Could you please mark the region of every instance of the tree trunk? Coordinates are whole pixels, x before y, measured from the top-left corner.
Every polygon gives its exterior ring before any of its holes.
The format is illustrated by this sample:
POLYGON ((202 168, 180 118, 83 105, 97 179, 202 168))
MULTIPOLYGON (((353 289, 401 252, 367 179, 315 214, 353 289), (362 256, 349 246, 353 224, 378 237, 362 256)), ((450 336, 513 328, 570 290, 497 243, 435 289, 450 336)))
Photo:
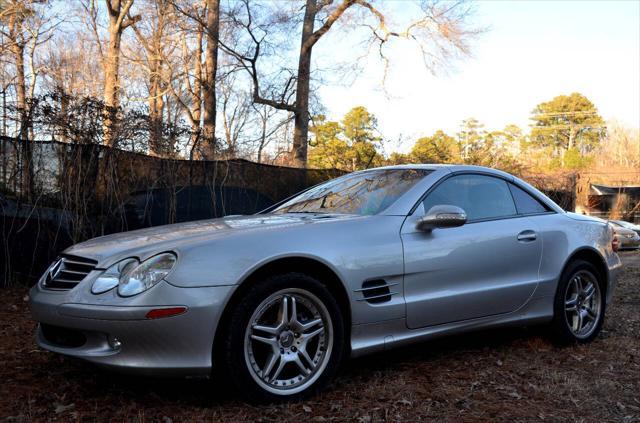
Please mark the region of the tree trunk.
POLYGON ((31 198, 33 174, 32 163, 32 146, 28 139, 28 130, 30 126, 27 107, 26 88, 26 82, 24 70, 24 44, 20 43, 16 37, 11 46, 11 50, 14 55, 16 71, 15 87, 17 104, 20 116, 19 138, 22 152, 21 181, 21 194, 26 201, 30 202, 31 198))
POLYGON ((227 147, 226 151, 226 155, 230 158, 234 156, 235 152, 235 145, 232 134, 231 129, 231 123, 230 123, 226 113, 226 104, 224 104, 222 117, 223 121, 223 126, 227 147))
POLYGON ((67 94, 65 89, 61 86, 57 84, 56 90, 58 97, 59 95, 60 111, 59 127, 60 135, 60 140, 63 142, 69 142, 69 138, 67 135, 67 125, 68 115, 69 97, 67 94))
POLYGON ((262 123, 261 133, 261 137, 258 151, 257 162, 261 163, 262 159, 262 155, 263 151, 266 141, 267 123, 267 119, 265 118, 262 123))
POLYGON ((163 115, 164 105, 161 75, 162 67, 162 62, 157 56, 151 60, 150 66, 149 95, 148 103, 149 107, 150 141, 149 145, 150 155, 163 156, 171 150, 168 146, 164 145, 163 132, 163 115))
POLYGON ((307 0, 306 5, 302 31, 301 44, 297 77, 296 98, 296 110, 294 114, 294 129, 293 144, 291 154, 293 164, 297 167, 306 168, 307 164, 307 152, 309 121, 309 112, 308 108, 309 104, 312 45, 308 42, 314 31, 314 24, 317 11, 317 0, 307 0))
MULTIPOLYGON (((163 132, 164 126, 164 92, 167 86, 163 81, 163 76, 165 63, 163 47, 165 43, 165 31, 169 14, 169 0, 154 0, 155 12, 148 12, 151 23, 151 31, 147 34, 142 33, 135 25, 131 25, 138 41, 145 51, 146 59, 146 66, 149 74, 148 87, 149 127, 148 150, 150 155, 162 157, 174 152, 174 140, 165 137, 163 132)), ((166 120, 171 120, 169 115, 166 120)))
POLYGON ((122 33, 120 28, 117 23, 117 17, 110 16, 109 33, 109 40, 107 48, 104 67, 105 67, 104 103, 105 107, 104 118, 104 144, 112 147, 116 146, 117 138, 115 134, 116 116, 117 110, 119 106, 119 62, 121 38, 122 33))
POLYGON ((104 103, 105 107, 103 121, 104 135, 104 144, 112 147, 117 146, 117 136, 116 132, 117 118, 117 112, 120 105, 119 100, 120 82, 119 73, 120 51, 122 33, 127 27, 132 25, 140 19, 139 15, 127 18, 129 12, 134 0, 126 0, 123 4, 121 0, 105 0, 109 19, 108 29, 109 37, 106 52, 106 57, 103 57, 103 63, 105 76, 104 95, 104 103))
POLYGON ((204 78, 203 113, 203 129, 202 150, 204 159, 213 159, 215 155, 216 147, 215 131, 216 127, 216 78, 218 62, 219 32, 219 8, 220 4, 219 0, 207 0, 207 41, 205 65, 206 67, 206 77, 204 78))
MULTIPOLYGON (((190 154, 190 159, 193 159, 194 152, 200 140, 201 134, 202 93, 203 72, 202 71, 202 59, 203 49, 202 45, 203 37, 203 29, 201 25, 198 28, 196 48, 196 54, 194 68, 194 72, 195 77, 193 83, 193 88, 190 90, 191 94, 191 102, 192 104, 189 112, 191 123, 191 135, 190 143, 191 147, 190 154)), ((190 87, 188 72, 185 71, 186 85, 190 87)), ((186 51, 186 43, 184 43, 183 47, 186 51)))
MULTIPOLYGON (((6 87, 7 86, 3 85, 2 89, 3 105, 3 109, 2 107, 3 113, 2 136, 6 136, 7 132, 7 117, 6 92, 6 87)), ((3 171, 7 170, 3 168, 3 171)))
POLYGON ((24 46, 15 41, 12 44, 11 49, 14 55, 16 71, 16 77, 15 84, 17 105, 20 113, 20 133, 19 138, 23 140, 26 139, 28 125, 27 118, 26 89, 26 83, 24 69, 24 46))

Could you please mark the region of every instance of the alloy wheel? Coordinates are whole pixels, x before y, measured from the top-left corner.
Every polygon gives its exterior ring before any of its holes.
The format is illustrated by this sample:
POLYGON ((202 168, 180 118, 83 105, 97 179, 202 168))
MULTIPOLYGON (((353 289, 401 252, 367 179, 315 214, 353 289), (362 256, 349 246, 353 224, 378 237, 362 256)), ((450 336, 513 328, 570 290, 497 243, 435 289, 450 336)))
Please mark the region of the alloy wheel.
POLYGON ((244 343, 245 361, 254 380, 266 391, 280 395, 292 395, 306 389, 318 379, 327 365, 333 348, 333 333, 331 317, 323 303, 313 294, 303 289, 292 288, 279 291, 271 295, 259 304, 249 321, 245 332, 244 343))
POLYGON ((566 321, 573 335, 581 339, 589 337, 597 327, 601 312, 601 294, 600 287, 594 275, 590 272, 582 270, 573 275, 568 284, 564 300, 566 321))

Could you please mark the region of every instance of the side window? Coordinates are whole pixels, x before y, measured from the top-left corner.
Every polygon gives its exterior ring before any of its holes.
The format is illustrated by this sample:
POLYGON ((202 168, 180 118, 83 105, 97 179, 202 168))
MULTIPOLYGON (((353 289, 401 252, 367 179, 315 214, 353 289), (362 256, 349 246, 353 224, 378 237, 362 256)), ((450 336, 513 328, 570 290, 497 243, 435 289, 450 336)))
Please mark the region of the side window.
POLYGON ((509 182, 509 187, 513 196, 516 206, 517 210, 519 214, 528 214, 543 213, 549 211, 549 209, 532 196, 520 188, 510 183, 509 182))
POLYGON ((436 187, 423 201, 424 211, 428 212, 434 205, 453 205, 462 208, 467 214, 469 221, 513 216, 517 214, 515 205, 507 183, 501 179, 482 175, 459 175, 447 179, 436 187))

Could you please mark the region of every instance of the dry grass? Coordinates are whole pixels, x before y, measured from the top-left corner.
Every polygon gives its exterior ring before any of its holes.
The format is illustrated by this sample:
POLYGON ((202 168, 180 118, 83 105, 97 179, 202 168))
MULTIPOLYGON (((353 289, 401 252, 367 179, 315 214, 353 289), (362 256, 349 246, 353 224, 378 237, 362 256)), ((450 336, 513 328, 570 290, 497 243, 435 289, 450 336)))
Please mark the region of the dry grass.
POLYGON ((225 381, 165 380, 121 376, 99 370, 94 366, 41 351, 35 346, 32 336, 34 325, 29 319, 24 288, 0 291, 0 418, 13 421, 54 420, 178 421, 191 420, 275 421, 301 419, 316 422, 340 420, 371 421, 435 419, 442 421, 640 421, 640 252, 624 253, 625 268, 601 336, 590 345, 558 349, 546 339, 541 329, 502 330, 463 336, 432 342, 348 362, 335 382, 325 393, 305 402, 266 406, 251 406, 242 402, 225 388, 225 381))

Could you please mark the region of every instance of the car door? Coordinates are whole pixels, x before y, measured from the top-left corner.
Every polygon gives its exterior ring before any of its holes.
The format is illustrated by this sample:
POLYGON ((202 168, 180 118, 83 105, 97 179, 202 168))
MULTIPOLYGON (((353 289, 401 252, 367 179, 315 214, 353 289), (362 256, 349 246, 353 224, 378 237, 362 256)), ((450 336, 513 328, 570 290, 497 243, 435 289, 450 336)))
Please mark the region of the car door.
POLYGON ((534 291, 538 282, 538 273, 542 250, 542 243, 532 220, 518 213, 507 181, 497 177, 480 174, 454 174, 441 181, 430 190, 411 216, 407 218, 401 230, 405 263, 404 291, 407 310, 407 324, 409 328, 417 328, 511 312, 522 306, 534 291), (467 215, 467 223, 460 227, 436 229, 429 232, 416 230, 416 221, 435 205, 453 205, 463 208, 467 215))

